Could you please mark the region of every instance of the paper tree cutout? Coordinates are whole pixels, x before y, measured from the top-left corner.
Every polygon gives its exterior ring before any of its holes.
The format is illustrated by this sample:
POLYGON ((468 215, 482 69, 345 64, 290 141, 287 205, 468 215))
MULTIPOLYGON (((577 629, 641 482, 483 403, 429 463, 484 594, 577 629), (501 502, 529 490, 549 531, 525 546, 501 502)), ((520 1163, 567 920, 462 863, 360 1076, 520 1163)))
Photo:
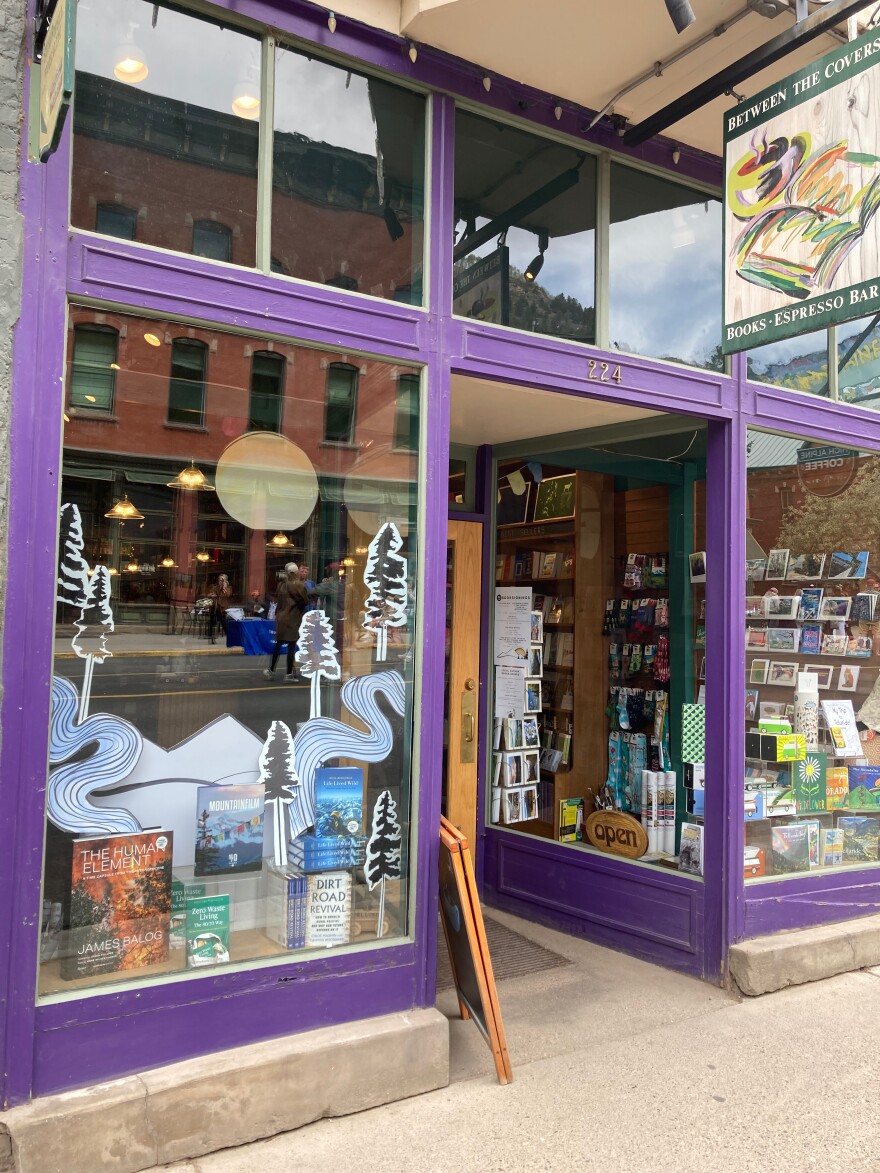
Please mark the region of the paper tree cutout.
POLYGON ((383 924, 386 880, 400 878, 401 852, 401 829, 397 821, 397 811, 396 804, 389 789, 381 792, 376 801, 373 812, 370 838, 367 846, 364 867, 364 874, 370 892, 379 884, 380 890, 377 931, 377 938, 383 936, 383 924))
POLYGON ((80 721, 85 720, 88 714, 94 664, 103 662, 112 655, 107 645, 107 636, 114 631, 114 619, 110 601, 111 581, 107 566, 97 565, 89 581, 76 623, 76 631, 71 641, 73 649, 79 657, 86 661, 80 704, 80 721))
POLYGON ((265 804, 273 806, 274 862, 277 867, 286 867, 288 862, 287 850, 288 824, 286 813, 293 799, 295 789, 300 785, 295 766, 293 739, 290 729, 283 721, 272 721, 259 760, 260 776, 258 780, 265 785, 265 804))
POLYGON ((59 559, 56 592, 56 601, 78 607, 82 607, 88 590, 88 569, 82 554, 84 544, 83 540, 81 516, 77 504, 66 503, 61 505, 59 525, 59 559))
POLYGON ((340 680, 341 671, 332 625, 323 610, 312 610, 304 615, 299 632, 296 662, 304 676, 310 679, 311 697, 310 720, 321 716, 321 700, 320 689, 322 676, 330 680, 340 680))
POLYGON ((387 657, 387 628, 404 626, 407 618, 407 560, 398 553, 404 543, 394 522, 386 522, 380 528, 368 548, 368 556, 364 573, 364 582, 369 591, 365 606, 364 627, 376 634, 377 662, 384 662, 387 657))

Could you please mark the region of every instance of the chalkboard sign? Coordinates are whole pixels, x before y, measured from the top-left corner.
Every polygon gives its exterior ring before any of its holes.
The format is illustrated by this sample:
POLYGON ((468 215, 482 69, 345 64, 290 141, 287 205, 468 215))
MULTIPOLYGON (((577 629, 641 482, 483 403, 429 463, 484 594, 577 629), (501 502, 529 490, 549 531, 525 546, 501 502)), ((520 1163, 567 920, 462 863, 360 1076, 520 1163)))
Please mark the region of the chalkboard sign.
POLYGON ((440 909, 461 1016, 474 1021, 492 1051, 499 1080, 503 1085, 512 1081, 512 1071, 504 1033, 473 868, 467 840, 447 819, 441 819, 439 870, 440 909))

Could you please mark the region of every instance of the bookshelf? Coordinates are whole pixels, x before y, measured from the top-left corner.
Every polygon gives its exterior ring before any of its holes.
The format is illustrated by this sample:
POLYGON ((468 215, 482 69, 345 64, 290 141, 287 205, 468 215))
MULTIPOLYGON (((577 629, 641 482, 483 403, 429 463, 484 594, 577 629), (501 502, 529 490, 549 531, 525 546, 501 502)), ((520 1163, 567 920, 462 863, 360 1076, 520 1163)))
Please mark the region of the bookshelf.
POLYGON ((496 585, 529 587, 544 616, 542 703, 539 719, 542 748, 565 743, 548 735, 569 739, 567 758, 555 770, 541 769, 539 818, 514 824, 517 829, 557 840, 559 833, 559 800, 583 796, 586 814, 592 809, 592 797, 604 782, 607 751, 606 699, 608 684, 607 656, 602 631, 604 601, 613 583, 614 555, 613 479, 602 474, 582 471, 576 473, 574 518, 498 526, 496 550, 496 585))

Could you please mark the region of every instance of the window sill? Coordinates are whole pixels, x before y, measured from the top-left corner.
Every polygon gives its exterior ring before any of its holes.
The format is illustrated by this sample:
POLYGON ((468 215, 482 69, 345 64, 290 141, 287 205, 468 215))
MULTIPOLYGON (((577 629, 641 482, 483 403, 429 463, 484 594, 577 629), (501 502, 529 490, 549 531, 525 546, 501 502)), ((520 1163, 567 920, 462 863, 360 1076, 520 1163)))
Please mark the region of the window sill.
POLYGON ((319 448, 338 449, 356 451, 360 451, 360 446, 353 442, 324 440, 319 443, 319 448))
POLYGON ((80 420, 98 421, 115 424, 119 424, 119 417, 111 413, 101 409, 91 408, 87 408, 76 406, 72 407, 68 406, 67 411, 71 423, 80 420))
POLYGON ((208 434, 209 430, 204 424, 197 425, 165 420, 162 427, 169 429, 208 434))

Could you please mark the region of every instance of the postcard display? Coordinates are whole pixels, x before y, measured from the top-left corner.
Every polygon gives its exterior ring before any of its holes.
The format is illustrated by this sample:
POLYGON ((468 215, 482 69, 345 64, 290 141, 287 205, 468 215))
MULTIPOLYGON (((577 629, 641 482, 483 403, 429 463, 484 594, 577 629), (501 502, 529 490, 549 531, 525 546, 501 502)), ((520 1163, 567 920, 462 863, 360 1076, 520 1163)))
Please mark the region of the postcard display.
POLYGON ((866 551, 800 554, 786 549, 770 549, 765 557, 747 561, 746 636, 746 739, 744 875, 747 880, 878 862, 880 819, 880 664, 877 627, 880 598, 866 551))
POLYGON ((668 503, 666 487, 615 492, 613 478, 594 473, 543 469, 546 481, 528 486, 518 504, 523 519, 512 520, 513 500, 500 498, 495 570, 495 698, 491 784, 491 822, 560 841, 585 842, 584 820, 595 808, 622 811, 641 821, 649 836, 646 860, 677 867, 681 819, 692 819, 700 851, 688 849, 684 869, 701 872, 703 769, 683 764, 677 732, 685 710, 701 697, 705 641, 704 605, 705 555, 682 555, 682 597, 671 620, 668 503), (545 482, 569 483, 567 517, 547 516, 545 482), (670 750, 670 688, 678 708, 675 745, 670 750), (684 652, 670 657, 670 621, 684 652), (627 543, 640 539, 648 543, 638 550, 626 550, 627 543), (673 661, 680 678, 672 685, 673 661))

